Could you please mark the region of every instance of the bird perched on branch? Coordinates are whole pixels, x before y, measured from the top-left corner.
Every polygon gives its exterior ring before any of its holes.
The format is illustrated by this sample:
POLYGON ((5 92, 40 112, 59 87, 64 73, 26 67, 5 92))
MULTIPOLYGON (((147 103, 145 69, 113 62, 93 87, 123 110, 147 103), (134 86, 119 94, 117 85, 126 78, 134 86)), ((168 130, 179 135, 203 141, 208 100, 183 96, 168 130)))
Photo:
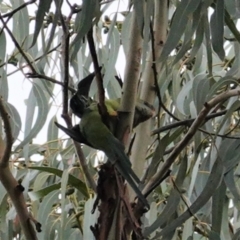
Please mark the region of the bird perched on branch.
MULTIPOLYGON (((138 100, 136 104, 133 123, 133 128, 137 127, 136 126, 154 116, 154 110, 152 106, 141 100, 138 100)), ((69 129, 56 122, 57 127, 59 128, 68 135, 74 140, 92 147, 90 143, 86 140, 80 131, 79 126, 78 124, 73 127, 74 128, 69 129)), ((116 119, 120 105, 120 99, 116 99, 112 100, 105 100, 105 105, 106 105, 109 116, 110 125, 113 125, 112 122, 115 124, 116 119)), ((77 95, 73 95, 75 96, 71 99, 71 107, 74 114, 80 118, 82 117, 84 110, 86 106, 78 103, 78 99, 77 95)), ((87 106, 94 104, 95 108, 97 108, 96 106, 97 102, 92 100, 91 98, 85 98, 87 106)))
MULTIPOLYGON (((92 73, 83 79, 78 83, 77 92, 73 96, 70 101, 70 106, 74 114, 81 118, 82 115, 85 108, 94 102, 95 108, 97 102, 89 97, 89 92, 91 84, 95 76, 95 73, 92 73), (84 105, 78 99, 85 97, 84 105)), ((138 99, 136 102, 133 124, 133 128, 152 117, 155 113, 154 107, 146 102, 142 100, 138 99)), ((116 122, 118 111, 120 107, 120 103, 121 99, 120 98, 116 99, 105 99, 105 103, 109 116, 109 121, 111 126, 115 124, 116 122)), ((78 124, 73 127, 74 128, 69 129, 63 126, 56 122, 57 127, 59 128, 72 138, 74 140, 92 147, 90 143, 86 140, 80 131, 78 124)), ((119 83, 122 80, 116 77, 115 77, 119 83)))
POLYGON ((131 164, 129 159, 125 153, 123 144, 117 139, 109 129, 102 121, 101 115, 100 115, 97 103, 93 102, 89 104, 89 99, 83 96, 78 97, 70 104, 74 106, 74 112, 77 116, 81 116, 81 120, 79 126, 81 134, 86 140, 93 148, 101 150, 105 153, 109 160, 134 190, 140 200, 149 208, 148 202, 142 194, 137 185, 141 182, 139 179, 131 168, 131 164), (81 113, 78 112, 77 107, 78 105, 81 113), (82 113, 82 108, 84 110, 82 113), (77 100, 77 103, 74 101, 77 100))
MULTIPOLYGON (((81 119, 79 125, 75 125, 72 129, 68 129, 57 123, 55 124, 74 140, 78 142, 83 143, 89 146, 104 151, 109 160, 129 184, 135 192, 140 200, 149 208, 148 202, 142 194, 138 187, 140 181, 132 169, 130 161, 124 151, 124 146, 114 135, 109 127, 104 122, 100 113, 98 103, 88 96, 90 85, 95 75, 91 74, 78 84, 78 89, 70 101, 70 106, 73 113, 81 119)), ((136 105, 134 117, 133 127, 136 127, 140 123, 152 117, 154 113, 153 107, 141 100, 138 100, 136 105)), ((120 106, 120 99, 109 100, 105 100, 105 104, 109 115, 109 120, 110 124, 115 121, 118 114, 118 110, 120 106)))

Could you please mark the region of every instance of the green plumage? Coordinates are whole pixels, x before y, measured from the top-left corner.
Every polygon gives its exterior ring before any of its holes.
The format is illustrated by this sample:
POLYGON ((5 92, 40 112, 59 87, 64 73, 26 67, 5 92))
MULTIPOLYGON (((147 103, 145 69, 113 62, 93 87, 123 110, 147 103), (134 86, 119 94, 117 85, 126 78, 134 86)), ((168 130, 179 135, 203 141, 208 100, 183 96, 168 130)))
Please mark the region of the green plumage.
POLYGON ((97 104, 91 104, 84 112, 81 119, 80 124, 80 131, 87 141, 95 148, 104 151, 107 156, 111 162, 134 190, 140 200, 148 207, 149 206, 145 198, 142 194, 137 185, 140 181, 136 175, 131 168, 131 164, 127 156, 124 151, 124 147, 121 142, 117 139, 102 121, 101 116, 98 111, 97 104))
MULTIPOLYGON (((89 97, 89 90, 95 74, 93 73, 79 82, 77 91, 70 100, 70 106, 73 113, 81 119, 79 126, 75 126, 71 129, 66 128, 57 123, 55 124, 72 138, 76 141, 86 144, 91 147, 101 150, 105 153, 109 160, 123 177, 129 184, 135 192, 138 198, 149 208, 149 205, 146 199, 142 194, 138 187, 140 181, 132 169, 130 161, 125 153, 123 144, 112 134, 118 121, 117 117, 121 99, 115 99, 105 100, 105 103, 109 116, 108 128, 103 122, 102 117, 99 112, 98 103, 89 97)), ((136 104, 134 116, 133 127, 135 127, 142 122, 152 117, 154 113, 154 107, 139 99, 136 104)))

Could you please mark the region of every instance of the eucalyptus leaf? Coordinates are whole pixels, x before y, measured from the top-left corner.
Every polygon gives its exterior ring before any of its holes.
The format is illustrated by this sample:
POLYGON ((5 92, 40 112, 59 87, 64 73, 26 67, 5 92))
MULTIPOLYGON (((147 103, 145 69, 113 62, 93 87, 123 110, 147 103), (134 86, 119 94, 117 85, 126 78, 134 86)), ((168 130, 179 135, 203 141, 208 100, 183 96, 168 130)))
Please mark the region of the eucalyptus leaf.
POLYGON ((212 41, 213 50, 217 53, 220 59, 223 60, 225 56, 225 53, 223 47, 223 39, 224 31, 223 27, 224 19, 224 0, 220 0, 216 1, 216 7, 214 12, 211 17, 210 25, 211 29, 212 41))
POLYGON ((5 32, 3 31, 1 31, 0 38, 0 65, 2 65, 6 56, 6 39, 5 32))
MULTIPOLYGON (((48 103, 45 94, 41 88, 36 85, 35 87, 34 85, 32 91, 35 97, 36 103, 37 101, 38 111, 38 115, 35 123, 33 127, 28 132, 26 136, 25 134, 25 139, 17 146, 16 151, 23 147, 23 146, 31 141, 33 137, 35 137, 42 128, 45 123, 48 113, 48 103)), ((29 128, 32 124, 31 125, 33 114, 33 112, 31 112, 32 116, 29 125, 25 125, 25 126, 28 130, 29 128)), ((34 108, 34 105, 30 105, 33 106, 34 108)))
POLYGON ((192 204, 187 211, 186 211, 176 219, 173 221, 158 234, 156 234, 156 237, 163 236, 163 237, 167 235, 173 231, 175 231, 176 228, 183 223, 205 205, 214 192, 218 187, 223 175, 223 169, 222 162, 218 159, 217 159, 214 164, 212 171, 209 177, 205 187, 196 201, 192 203, 192 204))
POLYGON ((58 129, 55 124, 56 120, 57 122, 56 116, 53 116, 49 123, 48 129, 47 134, 48 132, 48 137, 47 139, 49 143, 48 146, 50 148, 50 152, 51 150, 56 151, 56 150, 58 146, 58 129))
POLYGON ((10 116, 10 122, 12 130, 12 135, 14 140, 16 140, 20 132, 22 125, 22 123, 19 112, 17 110, 12 104, 8 103, 6 103, 6 105, 8 112, 10 116))
POLYGON ((97 0, 83 0, 81 11, 78 12, 76 21, 75 22, 75 29, 77 33, 72 43, 71 44, 71 55, 70 57, 72 62, 74 58, 75 59, 76 56, 81 44, 82 38, 85 36, 92 26, 92 21, 95 16, 95 14, 99 5, 97 0))
MULTIPOLYGON (((148 227, 144 230, 143 235, 146 237, 158 228, 161 227, 176 210, 177 207, 180 200, 180 196, 178 191, 177 190, 173 188, 170 193, 169 200, 168 198, 167 204, 164 209, 156 220, 148 227)), ((179 169, 175 184, 180 188, 182 186, 184 177, 186 173, 187 168, 186 161, 183 160, 179 169)), ((157 233, 155 237, 159 235, 157 233)))
MULTIPOLYGON (((68 182, 70 184, 76 188, 86 197, 88 197, 88 193, 87 191, 86 184, 85 184, 79 179, 71 175, 69 175, 68 182)), ((59 177, 62 177, 63 171, 62 171, 58 169, 47 167, 43 167, 33 166, 28 168, 33 169, 50 173, 55 175, 59 177)))
POLYGON ((186 22, 188 22, 188 18, 197 8, 201 1, 197 0, 193 1, 189 0, 184 0, 179 3, 179 4, 174 15, 171 26, 166 43, 165 44, 160 57, 160 61, 165 61, 168 56, 178 43, 186 27, 186 22))
POLYGON ((40 0, 39 3, 37 12, 36 17, 35 27, 34 31, 33 40, 31 46, 35 45, 37 38, 42 27, 44 23, 44 19, 45 15, 49 10, 52 2, 52 0, 40 0))

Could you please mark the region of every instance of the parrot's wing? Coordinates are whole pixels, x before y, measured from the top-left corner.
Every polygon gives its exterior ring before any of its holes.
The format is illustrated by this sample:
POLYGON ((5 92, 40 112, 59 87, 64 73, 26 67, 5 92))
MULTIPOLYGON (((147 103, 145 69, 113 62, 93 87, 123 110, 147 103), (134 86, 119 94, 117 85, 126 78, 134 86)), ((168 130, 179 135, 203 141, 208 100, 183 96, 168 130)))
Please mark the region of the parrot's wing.
POLYGON ((133 128, 134 128, 141 123, 153 117, 155 113, 155 110, 153 106, 146 102, 142 100, 138 99, 136 104, 134 117, 133 128))
POLYGON ((55 122, 55 125, 69 136, 75 141, 77 141, 77 142, 85 144, 91 147, 93 146, 86 140, 86 139, 83 135, 80 130, 79 125, 75 125, 73 128, 69 129, 63 126, 57 122, 55 122))

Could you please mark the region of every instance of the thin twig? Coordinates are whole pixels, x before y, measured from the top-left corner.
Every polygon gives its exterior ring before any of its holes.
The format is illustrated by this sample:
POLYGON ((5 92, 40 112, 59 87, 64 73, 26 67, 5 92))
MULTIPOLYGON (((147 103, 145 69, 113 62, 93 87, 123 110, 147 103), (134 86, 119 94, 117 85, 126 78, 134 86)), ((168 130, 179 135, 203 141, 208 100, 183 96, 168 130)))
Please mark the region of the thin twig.
MULTIPOLYGON (((196 119, 197 118, 193 118, 185 120, 184 120, 173 123, 166 126, 161 127, 152 131, 151 135, 154 135, 165 131, 170 130, 177 127, 182 126, 191 126, 192 124, 196 119)), ((211 119, 226 114, 227 110, 223 110, 223 111, 215 113, 212 113, 207 116, 206 115, 205 122, 206 122, 211 119)), ((238 110, 240 109, 236 109, 236 111, 238 110)))
MULTIPOLYGON (((72 127, 72 122, 70 117, 68 113, 68 93, 69 85, 68 87, 69 81, 69 35, 70 37, 67 25, 68 26, 63 17, 61 13, 61 23, 63 28, 62 47, 62 56, 64 69, 63 84, 63 111, 62 116, 64 119, 66 123, 68 128, 71 129, 72 127)), ((87 181, 92 189, 96 192, 96 184, 92 176, 89 171, 86 160, 82 151, 81 146, 78 142, 74 141, 74 143, 78 158, 80 162, 82 169, 87 180, 87 181)))
MULTIPOLYGON (((35 74, 28 73, 24 75, 26 75, 26 77, 31 78, 38 78, 43 79, 48 81, 59 85, 63 87, 65 87, 64 83, 57 80, 53 78, 47 76, 43 74, 33 73, 35 74)), ((77 92, 76 91, 75 89, 69 86, 66 88, 73 93, 77 92)))
POLYGON ((60 18, 63 31, 62 44, 62 56, 64 69, 63 85, 63 116, 66 117, 68 116, 68 93, 69 75, 69 39, 70 37, 69 32, 68 25, 65 21, 62 14, 61 14, 60 18))
POLYGON ((36 0, 32 0, 30 1, 25 3, 21 5, 15 9, 8 13, 2 15, 3 18, 9 17, 10 18, 16 13, 23 8, 24 8, 28 5, 32 4, 32 3, 36 2, 36 0))
POLYGON ((13 34, 8 27, 1 14, 0 15, 0 19, 2 23, 4 28, 5 28, 14 44, 25 60, 28 64, 28 67, 31 69, 32 73, 36 73, 36 71, 33 66, 31 62, 28 58, 27 56, 17 41, 13 34))
MULTIPOLYGON (((58 45, 54 47, 45 54, 43 54, 40 56, 31 61, 31 64, 34 63, 39 60, 43 57, 52 52, 56 50, 57 50, 57 48, 61 46, 61 43, 58 44, 58 45)), ((26 67, 28 67, 27 63, 26 65, 23 65, 21 66, 17 69, 7 74, 7 76, 10 76, 15 73, 21 70, 26 67)), ((0 68, 7 64, 8 64, 8 62, 4 62, 4 63, 0 65, 0 68)))
POLYGON ((160 118, 159 118, 161 107, 162 107, 164 111, 168 113, 173 119, 178 120, 179 120, 176 116, 169 111, 162 101, 160 90, 158 84, 158 79, 157 74, 158 76, 156 65, 155 46, 154 48, 155 44, 154 34, 153 30, 152 21, 150 21, 150 32, 151 38, 152 56, 152 65, 154 80, 155 89, 158 100, 159 101, 157 117, 158 119, 158 128, 160 125, 160 118))
POLYGON ((107 109, 105 105, 105 94, 103 85, 103 81, 99 65, 95 47, 93 37, 93 31, 92 26, 87 35, 87 36, 89 47, 90 52, 91 54, 94 67, 97 84, 99 97, 99 102, 100 112, 104 120, 105 119, 106 119, 108 115, 107 109))
MULTIPOLYGON (((160 127, 160 114, 162 102, 160 90, 158 85, 157 74, 158 76, 156 65, 155 48, 154 46, 155 42, 153 28, 151 20, 150 23, 150 32, 151 38, 152 56, 152 67, 154 79, 154 82, 156 94, 159 102, 158 106, 157 119, 157 126, 160 127)), ((160 136, 158 133, 158 137, 160 140, 160 136)))

